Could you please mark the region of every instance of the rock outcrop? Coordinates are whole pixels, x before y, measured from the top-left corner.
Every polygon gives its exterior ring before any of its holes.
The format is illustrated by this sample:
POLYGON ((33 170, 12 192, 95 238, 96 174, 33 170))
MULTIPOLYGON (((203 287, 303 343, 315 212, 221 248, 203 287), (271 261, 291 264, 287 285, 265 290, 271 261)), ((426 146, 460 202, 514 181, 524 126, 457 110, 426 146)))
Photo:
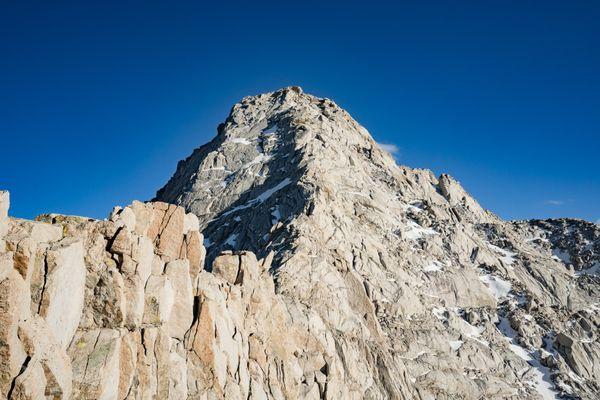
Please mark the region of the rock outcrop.
MULTIPOLYGON (((301 397, 300 385, 286 385, 281 367, 295 359, 293 354, 311 346, 310 332, 295 331, 283 303, 275 292, 273 278, 268 272, 272 256, 259 261, 251 252, 225 252, 214 261, 213 273, 204 270, 204 249, 196 217, 179 207, 163 203, 136 203, 122 209, 115 209, 107 222, 57 215, 42 215, 36 221, 2 218, 6 248, 2 255, 0 290, 0 341, 1 367, 0 394, 10 399, 72 398, 76 399, 227 398, 265 398, 271 391, 287 397, 301 397)), ((4 194, 1 205, 6 210, 8 197, 4 194)), ((296 360, 289 368, 302 371, 296 360)))
POLYGON ((172 179, 157 194, 157 199, 180 205, 197 216, 206 239, 208 261, 224 250, 251 250, 260 257, 275 252, 271 270, 291 319, 315 335, 322 343, 334 342, 334 351, 326 351, 328 398, 526 398, 568 396, 592 399, 598 396, 598 250, 600 231, 595 224, 571 220, 506 222, 481 207, 453 177, 400 166, 374 142, 369 133, 331 100, 315 98, 294 87, 245 99, 235 105, 213 141, 195 150, 187 159, 179 163, 172 179), (344 389, 330 383, 335 376, 343 377, 344 389))
POLYGON ((400 166, 374 142, 369 133, 332 101, 311 96, 294 87, 243 99, 219 128, 216 138, 179 163, 173 178, 158 192, 155 201, 116 208, 105 221, 51 214, 29 221, 8 217, 8 193, 0 195, 0 394, 11 399, 413 399, 482 399, 597 398, 600 391, 600 280, 598 276, 600 227, 584 221, 562 220, 505 222, 479 205, 453 177, 400 166))

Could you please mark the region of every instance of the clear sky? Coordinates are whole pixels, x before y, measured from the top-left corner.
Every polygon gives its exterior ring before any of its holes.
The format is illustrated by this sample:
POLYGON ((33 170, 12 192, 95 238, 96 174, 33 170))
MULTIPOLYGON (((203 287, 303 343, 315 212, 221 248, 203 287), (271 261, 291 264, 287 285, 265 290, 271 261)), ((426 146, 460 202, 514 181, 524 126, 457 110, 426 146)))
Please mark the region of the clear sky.
POLYGON ((402 2, 354 1, 200 2, 74 2, 2 1, 0 18, 0 187, 12 191, 12 215, 29 218, 46 211, 105 218, 112 206, 151 198, 173 173, 177 162, 216 134, 216 127, 226 116, 231 106, 243 97, 295 84, 316 95, 331 98, 350 112, 380 142, 397 145, 399 163, 454 175, 484 206, 506 218, 577 217, 595 221, 600 217, 600 1, 484 1, 402 2))

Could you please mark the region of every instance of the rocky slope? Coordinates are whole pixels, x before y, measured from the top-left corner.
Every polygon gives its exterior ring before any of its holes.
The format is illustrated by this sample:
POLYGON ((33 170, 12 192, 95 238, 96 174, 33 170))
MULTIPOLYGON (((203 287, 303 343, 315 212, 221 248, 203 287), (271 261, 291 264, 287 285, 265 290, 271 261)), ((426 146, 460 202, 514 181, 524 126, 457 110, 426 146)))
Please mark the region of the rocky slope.
POLYGON ((180 163, 172 179, 156 194, 159 200, 178 204, 197 215, 206 238, 209 260, 223 250, 252 250, 260 256, 275 251, 272 273, 292 319, 317 336, 322 343, 333 342, 334 348, 328 349, 328 382, 340 379, 344 386, 327 386, 331 398, 455 398, 556 396, 561 393, 593 399, 598 394, 598 276, 587 274, 598 254, 599 227, 582 221, 563 221, 572 228, 563 230, 558 221, 507 223, 485 210, 451 177, 399 166, 373 140, 368 132, 332 101, 307 95, 298 88, 287 88, 276 92, 247 98, 235 106, 214 140, 194 151, 190 157, 180 163), (572 252, 574 264, 566 265, 560 252, 572 252), (593 250, 583 255, 585 245, 593 250))
MULTIPOLYGON (((0 393, 7 399, 117 399, 264 398, 266 393, 286 384, 274 380, 275 371, 269 371, 266 361, 273 353, 282 359, 291 358, 293 340, 287 336, 291 326, 282 301, 275 293, 273 281, 268 269, 271 258, 258 261, 251 252, 221 254, 212 264, 213 274, 203 270, 204 251, 196 217, 179 207, 162 203, 135 203, 123 209, 116 209, 108 221, 56 215, 43 215, 36 222, 2 217, 4 251, 0 260, 0 393)), ((3 191, 1 207, 7 209, 8 195, 3 191)))
POLYGON ((0 392, 10 398, 195 399, 479 399, 598 398, 600 391, 600 286, 599 269, 600 227, 583 221, 563 220, 505 222, 480 206, 452 177, 400 166, 374 142, 369 133, 332 101, 311 96, 294 87, 245 99, 236 104, 215 138, 179 163, 172 179, 157 194, 155 203, 137 203, 114 211, 106 222, 48 214, 30 222, 6 217, 7 193, 0 202, 0 279, 0 392))

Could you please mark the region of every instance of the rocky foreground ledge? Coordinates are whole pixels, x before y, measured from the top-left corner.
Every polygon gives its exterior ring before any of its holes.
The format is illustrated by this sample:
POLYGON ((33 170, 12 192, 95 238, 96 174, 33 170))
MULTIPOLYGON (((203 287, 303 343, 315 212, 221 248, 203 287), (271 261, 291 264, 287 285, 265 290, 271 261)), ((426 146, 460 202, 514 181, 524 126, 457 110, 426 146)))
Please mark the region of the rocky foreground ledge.
MULTIPOLYGON (((265 391, 283 391, 284 383, 294 381, 298 377, 280 376, 276 366, 267 362, 275 353, 280 360, 289 359, 298 346, 311 347, 309 337, 297 335, 287 321, 268 270, 271 259, 258 260, 251 252, 225 252, 214 260, 211 273, 203 270, 205 254, 197 218, 180 207, 163 203, 135 203, 122 209, 115 209, 106 221, 50 214, 38 217, 36 221, 8 218, 8 192, 2 192, 0 203, 0 246, 5 246, 0 262, 0 391, 2 398, 15 399, 86 399, 215 398, 213 397, 265 399, 265 391)), ((315 358, 296 362, 297 375, 313 372, 315 397, 322 391, 327 364, 316 352, 315 358)), ((299 386, 287 385, 286 396, 299 396, 299 386)))

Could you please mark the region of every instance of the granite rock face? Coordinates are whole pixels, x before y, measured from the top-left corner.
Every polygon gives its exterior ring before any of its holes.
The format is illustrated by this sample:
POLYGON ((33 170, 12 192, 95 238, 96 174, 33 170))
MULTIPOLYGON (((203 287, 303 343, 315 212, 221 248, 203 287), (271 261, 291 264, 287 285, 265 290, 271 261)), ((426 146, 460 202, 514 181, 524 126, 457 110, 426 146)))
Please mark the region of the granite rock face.
MULTIPOLYGON (((219 257, 220 264, 235 267, 234 280, 227 273, 219 274, 216 261, 214 274, 204 270, 204 249, 197 219, 193 214, 186 214, 182 208, 164 203, 136 203, 122 209, 116 208, 107 221, 57 215, 43 215, 32 221, 2 217, 6 249, 2 251, 0 276, 0 391, 5 399, 107 399, 264 398, 272 389, 289 397, 298 397, 299 386, 285 386, 277 369, 310 341, 310 334, 298 328, 297 336, 280 297, 275 294, 273 278, 268 271, 272 256, 260 261, 250 252, 225 253, 219 257)), ((2 206, 7 208, 9 202, 3 198, 2 206)))
POLYGON ((157 193, 156 199, 176 204, 197 215, 207 248, 207 259, 217 261, 219 272, 234 280, 235 267, 225 265, 218 256, 223 251, 251 250, 261 258, 272 252, 271 272, 290 319, 315 336, 327 365, 324 375, 305 378, 299 383, 307 394, 318 377, 327 385, 318 395, 327 398, 555 398, 559 396, 596 399, 600 389, 598 328, 599 304, 598 251, 600 232, 598 226, 584 221, 562 220, 505 222, 480 206, 453 177, 400 166, 374 142, 369 133, 331 100, 312 97, 293 87, 244 99, 234 107, 215 138, 179 163, 172 179, 157 193))
POLYGON ((179 163, 172 179, 158 192, 155 201, 115 208, 106 221, 50 214, 29 221, 8 217, 9 193, 0 191, 0 394, 9 399, 495 399, 598 398, 600 391, 600 280, 598 276, 600 227, 574 219, 506 222, 481 207, 453 177, 400 166, 374 142, 369 133, 331 100, 315 98, 294 87, 243 99, 219 128, 216 138, 179 163))

